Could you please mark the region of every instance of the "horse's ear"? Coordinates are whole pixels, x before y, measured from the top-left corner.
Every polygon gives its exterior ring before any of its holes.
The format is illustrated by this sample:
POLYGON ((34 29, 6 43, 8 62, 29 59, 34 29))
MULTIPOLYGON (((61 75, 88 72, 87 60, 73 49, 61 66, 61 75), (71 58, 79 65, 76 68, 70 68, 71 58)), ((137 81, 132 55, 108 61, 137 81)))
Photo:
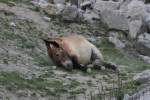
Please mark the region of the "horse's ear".
POLYGON ((60 46, 58 42, 56 41, 49 41, 49 43, 50 47, 54 47, 59 48, 60 46))
POLYGON ((62 46, 59 46, 62 44, 62 40, 57 38, 58 39, 54 38, 56 39, 52 39, 46 40, 48 39, 42 39, 45 43, 47 47, 51 47, 50 48, 54 47, 58 48, 62 46))

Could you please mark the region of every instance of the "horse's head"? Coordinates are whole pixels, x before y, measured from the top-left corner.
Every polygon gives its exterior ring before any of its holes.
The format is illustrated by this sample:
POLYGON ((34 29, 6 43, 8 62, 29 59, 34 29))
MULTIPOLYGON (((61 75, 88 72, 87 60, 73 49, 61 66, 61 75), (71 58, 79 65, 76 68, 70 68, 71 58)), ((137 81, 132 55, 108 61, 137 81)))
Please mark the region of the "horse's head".
POLYGON ((63 66, 65 68, 69 70, 73 69, 73 64, 71 59, 67 52, 63 49, 63 47, 62 40, 61 40, 57 38, 57 39, 48 40, 44 40, 45 44, 46 44, 48 53, 50 57, 55 64, 59 66, 63 66))

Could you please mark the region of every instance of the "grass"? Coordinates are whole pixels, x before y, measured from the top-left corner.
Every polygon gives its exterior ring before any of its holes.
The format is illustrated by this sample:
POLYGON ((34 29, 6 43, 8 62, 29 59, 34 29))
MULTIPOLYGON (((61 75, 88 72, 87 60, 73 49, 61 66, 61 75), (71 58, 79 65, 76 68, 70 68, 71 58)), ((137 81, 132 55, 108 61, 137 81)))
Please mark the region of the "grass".
POLYGON ((11 2, 18 2, 20 0, 0 0, 0 2, 6 3, 11 2))
POLYGON ((0 85, 2 85, 6 86, 6 88, 10 90, 25 89, 34 90, 38 92, 39 91, 45 92, 50 95, 57 95, 57 93, 64 92, 68 90, 65 90, 61 81, 56 80, 52 79, 54 80, 48 80, 42 77, 30 79, 26 79, 21 76, 21 74, 14 72, 0 72, 0 85))
POLYGON ((107 39, 103 39, 101 45, 99 45, 100 49, 101 50, 103 55, 104 55, 105 60, 116 63, 118 65, 123 65, 127 66, 126 69, 128 71, 133 73, 134 72, 138 72, 146 69, 150 69, 150 64, 145 63, 145 62, 138 58, 132 57, 122 52, 114 47, 113 44, 109 43, 107 39))
POLYGON ((28 2, 30 1, 28 0, 0 0, 0 2, 5 3, 16 2, 16 3, 21 2, 25 2, 23 3, 28 2))
POLYGON ((74 80, 72 80, 70 84, 64 85, 63 86, 63 81, 52 78, 53 79, 49 79, 50 77, 54 77, 51 74, 55 75, 53 73, 49 72, 45 73, 37 78, 33 77, 32 79, 23 78, 25 77, 21 74, 16 72, 0 72, 0 85, 5 86, 8 90, 12 91, 20 89, 28 89, 33 91, 33 90, 38 92, 39 90, 40 94, 42 92, 46 93, 46 95, 52 95, 54 96, 59 95, 64 93, 68 93, 68 92, 72 94, 73 93, 78 94, 84 91, 76 90, 75 89, 76 87, 80 85, 80 83, 74 80), (75 91, 70 91, 70 92, 67 90, 73 90, 75 91))
POLYGON ((37 65, 41 66, 42 67, 55 65, 53 63, 48 56, 44 55, 43 56, 35 54, 33 55, 34 61, 36 64, 37 65))

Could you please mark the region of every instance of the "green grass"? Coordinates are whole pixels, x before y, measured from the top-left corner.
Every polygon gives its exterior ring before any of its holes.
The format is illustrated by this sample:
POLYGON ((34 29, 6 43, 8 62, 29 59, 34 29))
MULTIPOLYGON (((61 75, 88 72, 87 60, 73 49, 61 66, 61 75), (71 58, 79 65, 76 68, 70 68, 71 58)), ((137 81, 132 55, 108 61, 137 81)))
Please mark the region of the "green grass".
POLYGON ((37 65, 41 66, 42 67, 49 66, 53 66, 54 64, 53 63, 48 56, 44 55, 43 56, 35 54, 33 55, 32 55, 34 59, 34 61, 36 64, 37 65))
POLYGON ((5 3, 16 2, 16 3, 21 2, 25 2, 23 3, 28 2, 30 1, 28 0, 0 0, 0 2, 5 3))
POLYGON ((0 85, 2 85, 6 86, 7 89, 11 90, 22 89, 26 89, 45 92, 48 94, 54 95, 58 95, 56 93, 64 92, 66 91, 63 87, 63 85, 61 81, 56 80, 52 79, 53 80, 48 80, 42 77, 30 79, 26 79, 21 76, 21 74, 14 72, 0 72, 0 85))
POLYGON ((0 2, 6 3, 11 2, 18 2, 20 0, 0 0, 0 2))
POLYGON ((101 45, 99 45, 100 49, 101 50, 103 55, 105 59, 106 60, 112 62, 113 62, 119 65, 123 65, 127 66, 126 69, 127 71, 132 72, 136 72, 141 71, 146 69, 150 69, 150 64, 145 63, 144 61, 138 58, 132 57, 126 54, 125 54, 119 50, 114 47, 113 44, 109 43, 107 39, 103 39, 101 45))
POLYGON ((30 37, 28 38, 25 37, 21 34, 13 33, 15 32, 3 31, 5 32, 0 32, 0 39, 7 40, 15 41, 16 42, 16 46, 22 48, 31 49, 35 47, 36 46, 36 42, 35 44, 36 41, 32 41, 34 40, 30 37))
MULTIPOLYGON (((63 86, 63 81, 55 79, 54 78, 50 79, 52 77, 54 77, 52 72, 49 72, 45 73, 37 78, 33 77, 32 79, 28 79, 23 76, 22 74, 15 72, 0 72, 0 85, 5 86, 8 90, 12 91, 11 90, 15 91, 13 90, 24 89, 28 89, 34 91, 32 90, 39 92, 43 92, 47 94, 45 95, 59 95, 64 93, 68 93, 69 91, 67 90, 73 90, 78 86, 80 85, 80 83, 76 81, 72 80, 70 84, 64 85, 63 86)), ((84 91, 75 90, 76 91, 70 91, 70 93, 80 93, 84 91)))

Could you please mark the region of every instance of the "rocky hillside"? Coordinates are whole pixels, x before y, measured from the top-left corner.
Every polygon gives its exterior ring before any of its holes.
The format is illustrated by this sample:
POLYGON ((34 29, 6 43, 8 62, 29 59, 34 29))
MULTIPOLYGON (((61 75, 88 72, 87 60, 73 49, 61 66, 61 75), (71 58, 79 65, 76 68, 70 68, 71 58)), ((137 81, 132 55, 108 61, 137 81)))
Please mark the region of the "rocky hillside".
MULTIPOLYGON (((99 0, 32 0, 34 1, 27 0, 0 0, 0 100, 86 100, 91 98, 91 94, 96 98, 93 100, 98 100, 97 94, 99 94, 101 89, 105 87, 106 92, 113 88, 118 88, 118 80, 121 79, 125 89, 122 94, 125 94, 129 93, 134 89, 147 83, 150 79, 150 75, 146 73, 146 79, 142 71, 150 69, 150 8, 149 1, 139 0, 109 0, 107 1, 99 0), (80 34, 84 36, 98 47, 102 52, 106 61, 114 63, 118 66, 120 72, 119 77, 117 72, 106 69, 98 70, 94 70, 90 73, 79 70, 73 70, 73 72, 68 72, 62 68, 56 67, 48 57, 45 45, 41 39, 41 37, 49 36, 49 32, 54 36, 61 36, 72 33, 80 34)), ((109 96, 105 98, 109 100, 109 96)), ((149 74, 149 71, 145 72, 149 74)))

